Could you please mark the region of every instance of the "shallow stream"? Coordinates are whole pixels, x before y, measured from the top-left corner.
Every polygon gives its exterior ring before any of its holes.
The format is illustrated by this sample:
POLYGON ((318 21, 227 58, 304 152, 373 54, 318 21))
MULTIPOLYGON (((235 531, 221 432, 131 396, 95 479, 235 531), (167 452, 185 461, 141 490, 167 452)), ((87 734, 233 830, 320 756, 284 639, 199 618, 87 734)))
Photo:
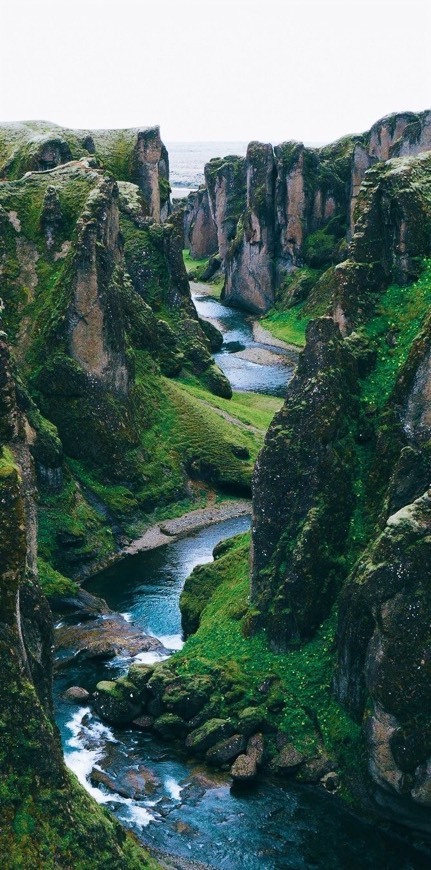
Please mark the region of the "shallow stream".
POLYGON ((208 295, 207 286, 191 282, 191 288, 193 301, 200 317, 213 323, 223 334, 224 342, 221 351, 214 354, 214 359, 229 379, 235 391, 250 391, 278 396, 284 396, 296 364, 297 353, 255 341, 253 334, 253 318, 240 310, 223 305, 214 297, 208 295), (262 356, 269 360, 264 364, 243 358, 242 353, 251 349, 263 351, 262 356))

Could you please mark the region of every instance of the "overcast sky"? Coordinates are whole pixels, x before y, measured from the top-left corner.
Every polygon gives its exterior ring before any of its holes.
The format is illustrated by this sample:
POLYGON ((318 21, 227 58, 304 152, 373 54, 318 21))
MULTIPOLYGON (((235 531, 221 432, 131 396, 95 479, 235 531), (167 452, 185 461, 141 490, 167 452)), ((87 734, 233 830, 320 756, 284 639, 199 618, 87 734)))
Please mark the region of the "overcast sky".
POLYGON ((430 0, 237 0, 54 0, 2 0, 0 22, 0 120, 47 119, 71 127, 115 127, 160 124, 165 141, 260 139, 275 142, 293 138, 314 142, 330 141, 346 133, 366 130, 377 118, 394 111, 431 108, 430 0))

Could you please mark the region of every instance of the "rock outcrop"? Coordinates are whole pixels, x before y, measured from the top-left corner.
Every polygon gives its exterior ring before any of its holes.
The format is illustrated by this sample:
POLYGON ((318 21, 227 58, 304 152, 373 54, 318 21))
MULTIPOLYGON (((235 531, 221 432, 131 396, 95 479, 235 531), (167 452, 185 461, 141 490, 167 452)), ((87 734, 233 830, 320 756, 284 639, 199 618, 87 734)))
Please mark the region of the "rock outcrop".
POLYGON ((38 583, 36 560, 36 514, 33 467, 27 437, 27 422, 17 408, 11 360, 7 346, 2 336, 0 342, 0 656, 2 671, 0 702, 2 733, 0 752, 0 772, 2 784, 2 823, 0 833, 0 853, 10 866, 44 866, 48 856, 55 856, 56 866, 65 868, 90 860, 94 867, 105 866, 135 868, 146 866, 148 857, 126 834, 115 820, 101 811, 70 776, 64 764, 59 735, 53 719, 51 693, 52 659, 52 629, 50 609, 38 583))
MULTIPOLYGON (((321 270, 344 259, 348 242, 352 235, 359 215, 358 206, 359 191, 366 172, 375 165, 395 157, 415 156, 431 149, 431 112, 427 111, 420 114, 406 113, 389 116, 377 122, 366 134, 345 137, 334 143, 320 148, 309 148, 298 142, 285 142, 273 148, 251 142, 246 158, 229 158, 212 160, 204 170, 211 212, 217 231, 219 254, 225 269, 224 299, 228 303, 259 313, 271 307, 278 298, 283 299, 285 279, 298 267, 306 266, 321 270), (266 176, 264 182, 258 163, 266 176)), ((209 223, 208 230, 213 238, 213 225, 209 223)), ((203 251, 205 240, 201 234, 200 244, 203 251)))
POLYGON ((430 497, 429 492, 431 423, 429 413, 430 346, 429 331, 430 284, 429 280, 431 155, 424 154, 381 162, 368 171, 357 198, 355 232, 350 246, 349 259, 326 274, 332 316, 310 322, 307 341, 284 406, 271 425, 255 470, 254 489, 252 601, 249 628, 254 633, 263 627, 276 651, 308 642, 338 600, 337 663, 334 680, 335 694, 355 721, 363 725, 367 751, 370 799, 379 812, 414 828, 429 831, 431 728, 429 714, 430 577, 429 550, 430 497))
POLYGON ((189 249, 191 257, 195 259, 200 259, 209 257, 216 253, 218 249, 217 229, 211 213, 207 188, 202 187, 197 191, 189 194, 186 202, 184 216, 184 246, 189 249))
POLYGON ((274 300, 274 225, 273 212, 274 182, 274 162, 272 146, 253 142, 248 146, 246 160, 246 208, 241 221, 236 228, 236 236, 226 256, 226 277, 222 297, 225 302, 242 306, 255 313, 262 313, 270 307, 274 300))
POLYGON ((161 140, 159 127, 113 130, 72 130, 47 122, 36 121, 10 124, 0 123, 0 178, 13 180, 21 178, 26 172, 46 172, 71 161, 89 159, 95 167, 99 166, 110 172, 117 180, 131 182, 138 185, 145 203, 146 213, 157 221, 166 219, 170 212, 169 160, 167 149, 161 140))

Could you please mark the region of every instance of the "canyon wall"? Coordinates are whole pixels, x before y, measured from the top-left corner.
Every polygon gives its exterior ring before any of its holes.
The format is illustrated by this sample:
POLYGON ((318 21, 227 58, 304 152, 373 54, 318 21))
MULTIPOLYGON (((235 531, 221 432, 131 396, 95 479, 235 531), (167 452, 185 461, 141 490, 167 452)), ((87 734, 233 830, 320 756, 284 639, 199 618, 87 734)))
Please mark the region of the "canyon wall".
POLYGON ((93 867, 132 868, 158 866, 124 831, 116 820, 96 805, 81 788, 65 767, 59 734, 53 718, 51 693, 53 632, 51 613, 38 581, 37 552, 36 481, 29 441, 31 426, 18 406, 13 364, 3 329, 0 333, 0 656, 2 671, 0 702, 2 729, 0 759, 2 823, 0 833, 0 854, 10 867, 27 866, 61 867, 82 866, 90 860, 93 867))
POLYGON ((329 272, 333 315, 315 320, 309 324, 306 345, 283 407, 270 427, 255 469, 254 489, 252 600, 254 632, 264 628, 274 649, 282 651, 308 642, 339 601, 335 693, 354 719, 364 726, 372 795, 379 812, 420 829, 429 830, 431 729, 430 662, 429 477, 431 470, 428 446, 431 433, 429 411, 430 346, 429 342, 430 278, 427 258, 431 258, 431 155, 426 154, 376 164, 367 174, 357 197, 355 229, 347 260, 329 272))
MULTIPOLYGON (((286 142, 273 147, 251 142, 245 159, 228 157, 211 161, 205 169, 205 178, 212 218, 209 222, 207 205, 205 223, 213 247, 215 230, 218 238, 219 255, 225 270, 224 301, 257 313, 264 312, 283 296, 285 280, 298 266, 321 270, 344 259, 348 242, 354 231, 358 193, 366 171, 377 163, 398 156, 413 156, 431 149, 431 111, 419 114, 405 113, 389 116, 379 121, 366 134, 347 136, 332 144, 319 148, 310 148, 296 142, 286 142), (260 150, 265 156, 267 178, 263 185, 256 161, 260 150)), ((197 193, 191 195, 197 225, 203 225, 197 193)), ((193 256, 198 256, 192 237, 185 235, 193 256)), ((205 234, 200 233, 199 256, 205 249, 205 234)), ((202 190, 198 196, 204 202, 205 194, 202 190)))

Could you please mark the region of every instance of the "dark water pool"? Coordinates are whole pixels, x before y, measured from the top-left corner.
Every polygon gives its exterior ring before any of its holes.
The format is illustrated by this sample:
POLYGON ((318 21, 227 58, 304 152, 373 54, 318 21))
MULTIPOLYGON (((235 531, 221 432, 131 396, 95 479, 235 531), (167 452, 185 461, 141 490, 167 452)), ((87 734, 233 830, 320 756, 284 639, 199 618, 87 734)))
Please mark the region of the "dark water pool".
POLYGON ((198 285, 191 283, 192 297, 199 316, 212 322, 223 333, 224 341, 222 350, 214 355, 214 359, 229 379, 235 391, 250 391, 285 397, 287 385, 293 374, 295 359, 278 348, 256 342, 253 337, 253 318, 242 311, 222 305, 217 299, 199 292, 198 285), (285 355, 286 364, 280 363, 279 359, 272 364, 263 365, 242 358, 237 353, 250 348, 259 348, 263 350, 272 351, 279 357, 285 355))
MULTIPOLYGON (((66 760, 85 786, 99 802, 105 804, 148 845, 197 861, 217 870, 277 870, 281 868, 372 868, 408 870, 428 867, 426 859, 407 845, 351 816, 334 797, 310 788, 261 783, 245 791, 233 792, 228 776, 211 773, 179 756, 170 745, 135 731, 107 727, 96 718, 89 707, 76 707, 63 699, 62 694, 67 687, 78 684, 92 690, 99 679, 109 679, 124 673, 130 661, 118 659, 111 662, 82 662, 58 677, 55 684, 56 716, 61 730, 66 760), (93 769, 105 772, 118 787, 118 791, 90 784, 89 778, 93 769), (144 791, 136 797, 127 796, 131 785, 146 782, 144 791)), ((90 591, 104 596, 112 608, 123 612, 146 631, 151 631, 173 649, 181 645, 178 597, 185 579, 195 565, 210 560, 215 543, 248 528, 249 520, 243 517, 215 525, 163 548, 136 556, 94 578, 87 586, 90 591)), ((153 654, 146 654, 143 660, 149 660, 153 654)))

